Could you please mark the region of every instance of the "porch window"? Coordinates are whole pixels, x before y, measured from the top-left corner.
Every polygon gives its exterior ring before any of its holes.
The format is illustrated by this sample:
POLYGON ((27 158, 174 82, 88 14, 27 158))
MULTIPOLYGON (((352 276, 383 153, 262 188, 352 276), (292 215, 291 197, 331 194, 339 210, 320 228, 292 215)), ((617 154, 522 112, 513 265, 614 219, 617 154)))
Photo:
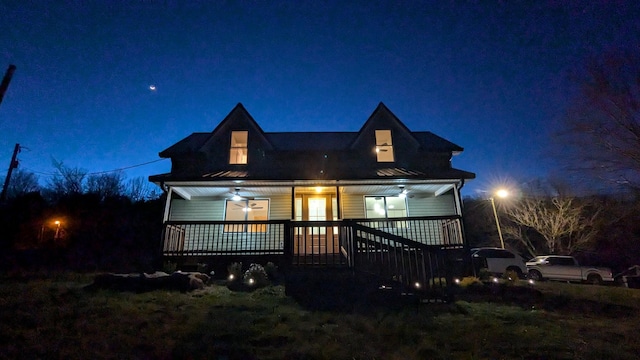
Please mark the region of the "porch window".
MULTIPOLYGON (((267 199, 260 200, 241 200, 237 201, 231 200, 226 200, 225 221, 253 221, 268 220, 269 200, 267 199)), ((267 227, 266 224, 229 224, 224 227, 224 232, 238 232, 263 233, 267 231, 267 227)))
POLYGON ((231 164, 247 164, 248 144, 248 131, 232 131, 231 136, 231 144, 229 162, 231 164))
MULTIPOLYGON (((398 196, 365 196, 366 218, 371 219, 382 219, 403 218, 407 217, 407 213, 406 198, 402 198, 398 196)), ((392 228, 407 227, 406 221, 398 221, 390 220, 372 224, 374 227, 385 228, 392 228)))
POLYGON ((391 130, 375 130, 376 142, 376 147, 375 149, 377 157, 377 162, 394 162, 394 155, 392 141, 391 130))

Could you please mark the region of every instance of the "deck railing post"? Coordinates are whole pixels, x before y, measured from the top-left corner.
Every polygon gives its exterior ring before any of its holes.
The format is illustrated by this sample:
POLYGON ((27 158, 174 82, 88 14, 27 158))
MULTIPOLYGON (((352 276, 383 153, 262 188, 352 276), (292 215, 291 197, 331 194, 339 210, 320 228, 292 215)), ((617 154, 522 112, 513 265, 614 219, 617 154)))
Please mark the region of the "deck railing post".
POLYGON ((286 267, 289 268, 293 265, 293 237, 294 239, 293 232, 293 227, 291 221, 285 221, 283 224, 283 251, 286 267))

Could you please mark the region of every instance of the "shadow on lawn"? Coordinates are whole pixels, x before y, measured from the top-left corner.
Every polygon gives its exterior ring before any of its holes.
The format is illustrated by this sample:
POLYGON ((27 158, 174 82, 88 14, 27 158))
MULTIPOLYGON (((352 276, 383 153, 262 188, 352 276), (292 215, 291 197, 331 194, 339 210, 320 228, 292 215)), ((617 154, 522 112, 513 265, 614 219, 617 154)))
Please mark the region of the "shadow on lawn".
MULTIPOLYGON (((383 308, 396 308, 420 305, 423 301, 419 297, 402 295, 397 291, 379 289, 379 282, 373 277, 365 277, 345 272, 328 273, 325 269, 316 273, 307 271, 288 275, 286 283, 286 294, 306 309, 311 310, 364 313, 383 308)), ((586 299, 580 299, 561 294, 544 293, 534 287, 507 283, 492 283, 482 284, 478 283, 465 287, 455 287, 452 291, 452 302, 459 301, 492 303, 516 306, 526 309, 559 312, 591 313, 615 318, 628 316, 639 311, 634 307, 586 299)), ((433 304, 426 304, 427 308, 433 304)))

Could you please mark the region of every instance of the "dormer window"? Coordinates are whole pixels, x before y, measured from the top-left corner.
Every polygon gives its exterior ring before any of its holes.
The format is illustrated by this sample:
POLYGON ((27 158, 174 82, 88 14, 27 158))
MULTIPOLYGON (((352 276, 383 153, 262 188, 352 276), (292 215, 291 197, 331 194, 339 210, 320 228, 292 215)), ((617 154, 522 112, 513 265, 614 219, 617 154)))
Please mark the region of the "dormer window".
POLYGON ((377 157, 377 162, 394 162, 394 156, 392 142, 391 130, 375 130, 376 142, 376 147, 375 149, 377 157))
POLYGON ((232 131, 231 136, 231 144, 230 151, 229 164, 247 164, 248 144, 248 131, 232 131))

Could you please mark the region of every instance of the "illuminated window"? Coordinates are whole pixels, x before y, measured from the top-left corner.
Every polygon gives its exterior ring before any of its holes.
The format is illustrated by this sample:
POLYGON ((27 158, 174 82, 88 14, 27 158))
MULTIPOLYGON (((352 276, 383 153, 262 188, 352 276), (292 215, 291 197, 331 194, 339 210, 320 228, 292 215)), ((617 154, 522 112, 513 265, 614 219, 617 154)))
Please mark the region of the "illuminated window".
POLYGON ((396 218, 406 218, 407 216, 406 198, 402 198, 398 196, 365 196, 366 213, 366 217, 370 219, 380 219, 380 221, 375 221, 370 223, 370 226, 374 228, 384 229, 397 228, 407 228, 408 224, 407 221, 398 219, 396 218))
MULTIPOLYGON (((269 200, 264 199, 262 200, 241 200, 237 201, 231 200, 226 200, 225 221, 257 221, 268 220, 269 200)), ((257 232, 266 232, 267 226, 266 224, 227 224, 224 228, 224 232, 248 232, 252 233, 257 232)))
POLYGON ((405 199, 398 196, 365 196, 366 214, 366 218, 401 218, 407 216, 406 202, 405 199))
POLYGON ((231 144, 229 162, 231 164, 247 164, 248 142, 248 131, 232 131, 231 136, 231 144))
POLYGON ((375 130, 376 142, 376 147, 375 149, 377 157, 377 162, 394 162, 394 156, 392 143, 391 130, 375 130))

